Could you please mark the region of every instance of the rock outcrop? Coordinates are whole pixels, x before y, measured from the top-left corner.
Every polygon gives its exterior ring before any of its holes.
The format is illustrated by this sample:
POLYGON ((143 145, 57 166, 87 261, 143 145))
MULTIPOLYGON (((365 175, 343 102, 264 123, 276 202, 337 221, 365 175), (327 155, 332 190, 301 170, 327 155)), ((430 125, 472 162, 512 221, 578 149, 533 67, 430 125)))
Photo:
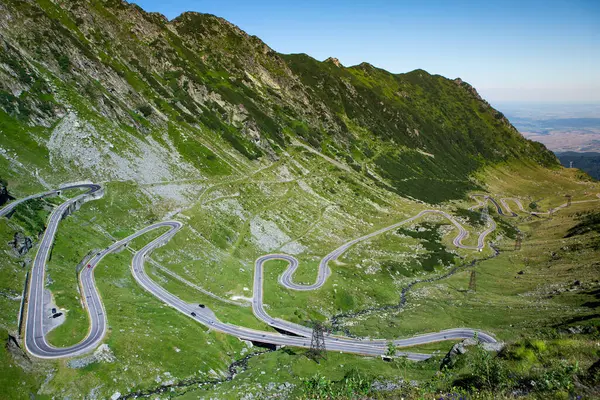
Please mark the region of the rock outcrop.
POLYGON ((493 343, 481 343, 474 338, 468 338, 459 343, 456 343, 446 355, 442 361, 441 366, 442 370, 446 368, 452 368, 456 363, 458 359, 461 355, 465 354, 469 351, 468 347, 480 345, 484 350, 498 352, 502 350, 505 346, 505 344, 501 342, 493 343))
POLYGON ((15 363, 25 371, 29 371, 32 367, 32 363, 30 359, 20 346, 17 339, 13 335, 8 335, 5 345, 6 352, 11 355, 15 363))
POLYGON ((334 57, 330 57, 325 60, 326 64, 328 62, 333 64, 337 67, 343 67, 343 66, 339 60, 340 59, 338 59, 334 57))
POLYGON ((33 242, 31 238, 27 236, 20 232, 15 232, 13 240, 8 243, 12 248, 16 255, 21 256, 25 255, 33 246, 33 242))

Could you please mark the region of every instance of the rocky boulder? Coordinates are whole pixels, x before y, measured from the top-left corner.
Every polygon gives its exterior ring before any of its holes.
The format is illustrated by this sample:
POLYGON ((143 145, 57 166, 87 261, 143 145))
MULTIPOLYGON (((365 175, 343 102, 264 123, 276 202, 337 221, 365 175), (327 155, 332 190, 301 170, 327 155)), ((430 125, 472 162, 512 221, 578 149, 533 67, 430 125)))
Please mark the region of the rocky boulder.
POLYGON ((18 256, 22 256, 26 254, 33 246, 33 242, 31 238, 26 236, 20 232, 16 232, 12 241, 8 242, 14 251, 18 256))
POLYGON ((480 345, 484 350, 498 352, 502 350, 505 346, 505 344, 501 342, 493 343, 482 343, 473 338, 468 338, 459 343, 456 343, 447 354, 442 361, 440 369, 451 368, 455 365, 458 358, 469 351, 468 348, 473 346, 480 345))

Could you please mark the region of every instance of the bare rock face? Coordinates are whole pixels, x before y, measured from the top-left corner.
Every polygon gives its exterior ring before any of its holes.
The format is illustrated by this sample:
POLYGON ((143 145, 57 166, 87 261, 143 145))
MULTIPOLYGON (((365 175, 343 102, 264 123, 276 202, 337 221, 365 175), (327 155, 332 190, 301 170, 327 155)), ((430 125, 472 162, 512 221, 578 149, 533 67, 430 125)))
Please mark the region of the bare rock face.
POLYGON ((342 67, 343 66, 339 60, 340 59, 338 59, 334 57, 330 57, 324 62, 329 62, 334 64, 334 65, 338 67, 342 67))
POLYGON ((23 370, 27 371, 31 369, 32 365, 31 361, 27 355, 20 346, 16 338, 9 334, 6 340, 5 347, 8 353, 12 355, 12 357, 16 364, 20 366, 23 370))
MULTIPOLYGON (((452 368, 456 363, 458 358, 469 351, 468 347, 476 346, 480 344, 476 339, 472 338, 468 338, 459 343, 455 344, 447 354, 442 361, 440 369, 448 368, 452 368)), ((505 346, 505 344, 501 342, 496 343, 481 343, 482 348, 487 351, 493 351, 498 352, 502 350, 505 346)))
POLYGON ((487 103, 479 94, 475 88, 468 83, 464 81, 460 78, 457 78, 453 80, 457 85, 462 87, 472 94, 473 96, 474 97, 480 101, 487 103))
POLYGON ((18 256, 22 256, 26 254, 32 247, 33 243, 31 238, 26 236, 20 232, 16 232, 12 241, 9 242, 9 244, 13 249, 18 256))

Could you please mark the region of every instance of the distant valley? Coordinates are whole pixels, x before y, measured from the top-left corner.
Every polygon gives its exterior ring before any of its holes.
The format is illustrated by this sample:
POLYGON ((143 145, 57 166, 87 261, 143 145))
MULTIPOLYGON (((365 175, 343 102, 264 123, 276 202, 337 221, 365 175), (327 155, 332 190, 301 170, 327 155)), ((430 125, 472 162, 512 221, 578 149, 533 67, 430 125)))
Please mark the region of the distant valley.
POLYGON ((600 105, 558 104, 530 104, 509 103, 498 106, 511 122, 526 138, 542 143, 555 152, 600 152, 600 105))

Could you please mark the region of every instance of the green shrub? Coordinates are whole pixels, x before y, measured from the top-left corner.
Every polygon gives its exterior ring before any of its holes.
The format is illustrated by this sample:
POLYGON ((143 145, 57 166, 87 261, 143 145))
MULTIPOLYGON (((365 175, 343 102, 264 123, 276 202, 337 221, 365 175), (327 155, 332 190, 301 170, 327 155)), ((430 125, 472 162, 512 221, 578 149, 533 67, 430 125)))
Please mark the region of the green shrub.
POLYGON ((366 377, 359 374, 355 369, 346 374, 342 380, 338 381, 331 381, 319 373, 307 379, 303 379, 302 390, 302 394, 301 398, 306 399, 365 399, 372 391, 372 379, 366 377))
POLYGON ((140 105, 142 106, 138 106, 137 109, 143 116, 147 118, 148 117, 153 114, 153 109, 151 106, 147 105, 140 105))
POLYGON ((570 392, 575 388, 575 376, 579 371, 579 367, 578 363, 570 363, 564 360, 555 361, 543 372, 539 378, 535 380, 536 384, 536 390, 541 391, 556 392, 562 390, 570 392))
POLYGON ((63 72, 67 72, 69 71, 71 67, 71 63, 69 58, 67 55, 63 54, 60 54, 57 60, 59 65, 59 66, 63 72))
POLYGON ((508 371, 505 365, 499 357, 495 353, 485 350, 482 345, 477 345, 471 352, 469 365, 472 371, 474 377, 478 378, 479 382, 480 388, 495 391, 501 390, 509 386, 511 382, 510 381, 508 371))
POLYGON ((542 340, 531 339, 533 340, 528 341, 528 346, 539 354, 547 351, 547 347, 545 342, 542 340))
POLYGON ((517 345, 510 354, 513 359, 521 361, 525 361, 529 363, 533 363, 537 361, 537 357, 534 351, 530 348, 523 345, 517 345))

